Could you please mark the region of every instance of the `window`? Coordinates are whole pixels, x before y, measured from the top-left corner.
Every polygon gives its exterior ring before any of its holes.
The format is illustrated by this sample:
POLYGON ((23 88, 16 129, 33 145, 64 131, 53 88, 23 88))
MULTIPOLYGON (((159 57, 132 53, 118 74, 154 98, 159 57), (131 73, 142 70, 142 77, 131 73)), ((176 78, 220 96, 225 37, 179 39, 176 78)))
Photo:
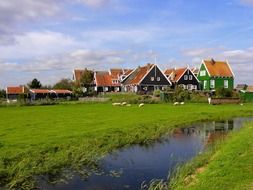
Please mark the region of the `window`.
POLYGON ((108 91, 108 87, 104 87, 104 91, 107 92, 108 91))
POLYGON ((193 78, 193 76, 191 75, 189 75, 189 80, 192 80, 193 78))
POLYGON ((224 88, 228 88, 228 80, 224 80, 224 88))
POLYGON ((151 77, 151 81, 154 81, 154 77, 151 77))
POLYGON ((206 76, 206 72, 207 71, 204 70, 200 71, 200 76, 206 76))
POLYGON ((214 89, 215 87, 215 80, 211 80, 210 83, 210 88, 214 89))
POLYGON ((184 75, 184 80, 188 80, 188 75, 184 75))
POLYGON ((206 89, 207 87, 207 81, 205 80, 203 85, 203 89, 206 89))
POLYGON ((160 77, 157 77, 157 81, 160 81, 160 77))

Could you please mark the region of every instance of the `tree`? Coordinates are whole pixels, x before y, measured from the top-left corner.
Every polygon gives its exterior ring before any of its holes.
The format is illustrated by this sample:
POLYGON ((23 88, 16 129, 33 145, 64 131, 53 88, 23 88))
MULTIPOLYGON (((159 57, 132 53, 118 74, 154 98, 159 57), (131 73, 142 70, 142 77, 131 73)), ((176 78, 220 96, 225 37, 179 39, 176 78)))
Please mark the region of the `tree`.
POLYGON ((53 87, 55 89, 62 89, 73 90, 73 82, 69 79, 62 79, 56 83, 53 87))
POLYGON ((40 86, 42 86, 40 81, 35 78, 36 79, 33 79, 30 83, 26 84, 30 87, 28 88, 38 89, 42 87, 40 86))
POLYGON ((6 91, 2 89, 0 91, 0 98, 5 98, 6 96, 6 91))
POLYGON ((85 87, 87 87, 91 86, 92 80, 93 82, 93 78, 94 76, 93 71, 91 71, 86 68, 85 69, 82 75, 80 80, 80 84, 85 87))

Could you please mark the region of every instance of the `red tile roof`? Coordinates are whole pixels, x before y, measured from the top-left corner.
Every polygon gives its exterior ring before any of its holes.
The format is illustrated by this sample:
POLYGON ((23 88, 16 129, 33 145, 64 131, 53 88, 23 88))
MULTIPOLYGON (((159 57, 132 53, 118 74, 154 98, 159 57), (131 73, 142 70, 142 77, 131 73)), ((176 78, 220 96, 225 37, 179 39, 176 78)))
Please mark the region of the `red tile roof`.
POLYGON ((224 61, 205 60, 203 62, 205 65, 210 75, 210 76, 221 77, 232 77, 234 76, 232 71, 228 63, 224 61))
POLYGON ((129 84, 133 85, 135 84, 139 84, 143 78, 150 70, 154 65, 155 64, 147 64, 147 65, 142 67, 138 67, 137 69, 133 71, 131 75, 125 80, 124 84, 129 85, 129 84))
POLYGON ((178 68, 180 69, 175 69, 175 74, 174 81, 178 81, 180 79, 187 69, 188 68, 178 68))
POLYGON ((127 76, 128 75, 134 70, 132 69, 125 69, 124 74, 125 75, 127 76))
POLYGON ((166 76, 172 75, 170 74, 175 70, 173 69, 166 69, 164 73, 166 76))
POLYGON ((21 94, 25 93, 25 87, 23 86, 19 86, 17 87, 7 87, 6 89, 6 93, 9 94, 21 94))
POLYGON ((110 69, 109 73, 113 79, 119 79, 120 75, 122 75, 124 73, 123 69, 115 68, 114 69, 110 69))
POLYGON ((119 86, 121 85, 118 80, 118 78, 113 78, 112 75, 111 76, 109 72, 98 71, 96 72, 95 73, 95 80, 96 86, 119 86), (113 80, 117 80, 117 82, 115 83, 113 83, 113 80))
POLYGON ((165 71, 165 75, 170 76, 169 79, 174 82, 178 81, 180 79, 187 69, 188 68, 179 68, 177 69, 168 69, 165 71))

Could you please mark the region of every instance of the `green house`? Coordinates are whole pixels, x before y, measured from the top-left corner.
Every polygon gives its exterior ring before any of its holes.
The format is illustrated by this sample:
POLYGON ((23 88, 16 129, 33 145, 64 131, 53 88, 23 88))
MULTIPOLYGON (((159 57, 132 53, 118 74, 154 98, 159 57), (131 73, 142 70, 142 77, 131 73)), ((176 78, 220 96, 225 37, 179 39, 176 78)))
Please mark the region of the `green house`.
POLYGON ((224 88, 233 90, 234 86, 234 75, 232 70, 228 62, 226 61, 216 61, 212 59, 210 60, 203 60, 201 64, 199 72, 197 76, 200 82, 200 85, 202 90, 207 91, 214 90, 218 88, 224 88))

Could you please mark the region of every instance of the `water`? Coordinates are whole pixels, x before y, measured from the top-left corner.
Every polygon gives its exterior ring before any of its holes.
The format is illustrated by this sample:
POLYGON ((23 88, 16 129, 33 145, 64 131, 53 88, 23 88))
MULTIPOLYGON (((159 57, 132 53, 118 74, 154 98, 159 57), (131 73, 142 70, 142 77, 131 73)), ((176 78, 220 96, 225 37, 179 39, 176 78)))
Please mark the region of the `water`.
POLYGON ((148 183, 151 179, 162 179, 167 180, 168 174, 173 172, 177 166, 188 161, 203 151, 208 144, 212 144, 216 140, 222 138, 231 130, 237 130, 241 128, 244 122, 248 121, 253 119, 247 118, 237 118, 229 121, 216 121, 199 123, 176 129, 172 134, 148 145, 134 145, 117 151, 104 158, 99 165, 100 170, 104 173, 101 175, 93 174, 85 179, 79 175, 75 175, 67 183, 61 183, 54 185, 47 182, 45 180, 40 182, 40 188, 45 189, 68 190, 66 189, 85 190, 100 190, 139 189, 144 181, 148 183))

